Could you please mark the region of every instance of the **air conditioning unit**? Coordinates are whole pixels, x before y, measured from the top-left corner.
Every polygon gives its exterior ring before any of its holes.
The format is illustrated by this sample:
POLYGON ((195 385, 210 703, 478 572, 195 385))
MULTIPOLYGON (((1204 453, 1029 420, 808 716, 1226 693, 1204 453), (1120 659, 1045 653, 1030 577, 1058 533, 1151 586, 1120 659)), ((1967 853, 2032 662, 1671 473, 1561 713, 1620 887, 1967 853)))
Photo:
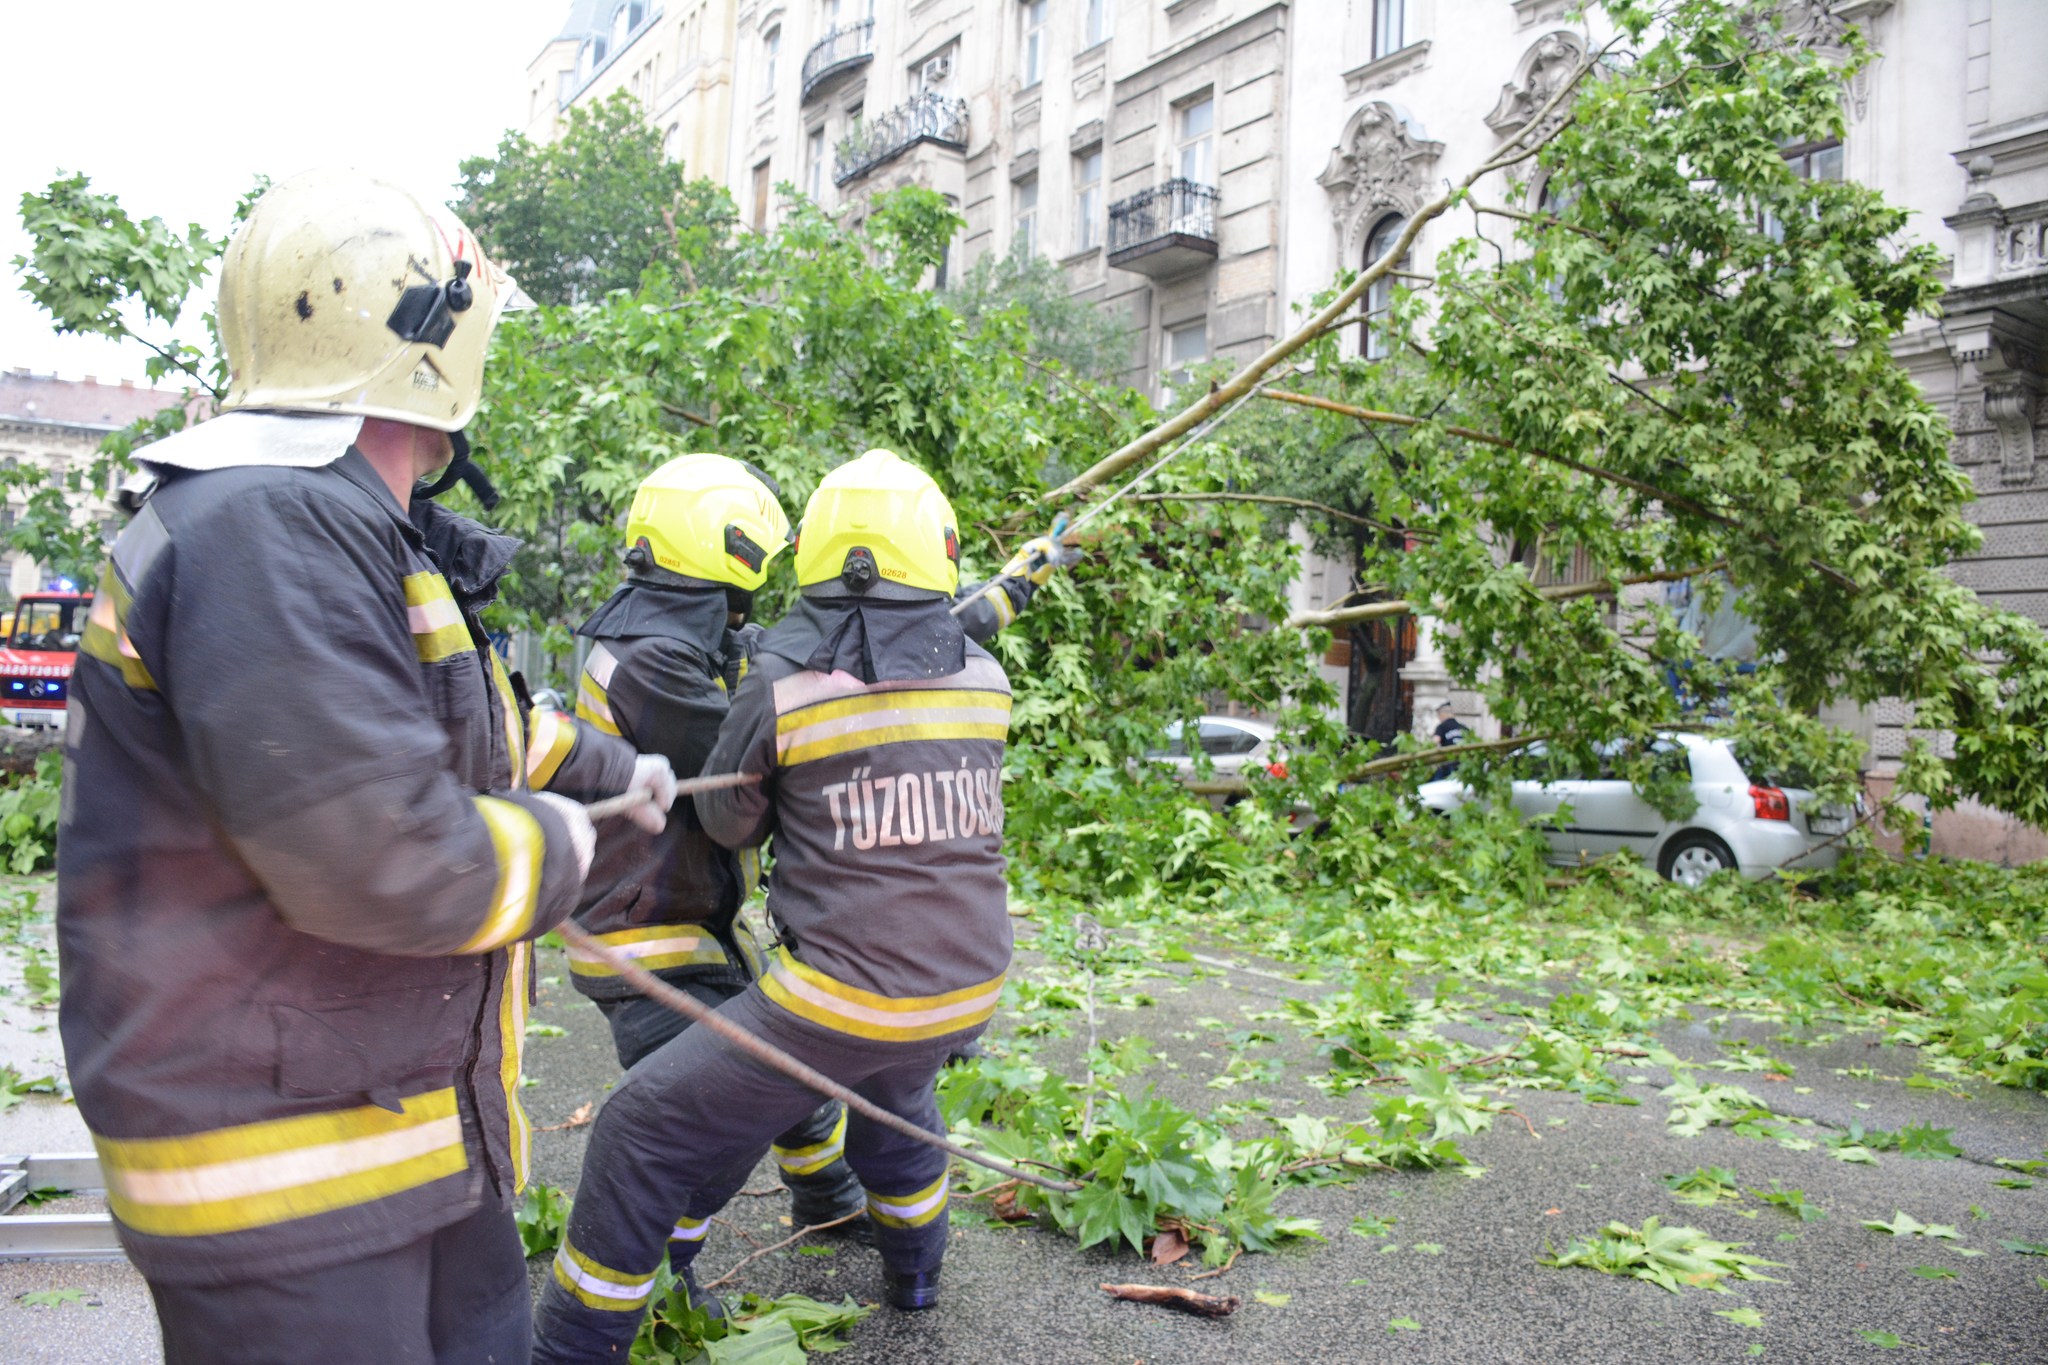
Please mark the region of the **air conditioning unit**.
POLYGON ((952 69, 952 57, 948 54, 927 59, 922 65, 920 77, 921 84, 926 88, 934 88, 944 84, 950 77, 952 69))

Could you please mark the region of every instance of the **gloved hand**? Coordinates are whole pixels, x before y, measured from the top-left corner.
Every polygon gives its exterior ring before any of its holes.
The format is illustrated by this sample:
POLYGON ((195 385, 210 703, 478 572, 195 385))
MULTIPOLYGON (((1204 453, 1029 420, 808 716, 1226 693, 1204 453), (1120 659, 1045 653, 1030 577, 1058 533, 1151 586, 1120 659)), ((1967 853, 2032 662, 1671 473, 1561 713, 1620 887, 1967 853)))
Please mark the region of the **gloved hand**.
POLYGON ((749 622, 735 630, 727 630, 724 636, 721 663, 721 673, 728 695, 735 693, 750 667, 756 653, 759 641, 765 630, 757 623, 749 622))
POLYGON ((563 820, 578 865, 580 878, 587 878, 594 858, 596 835, 594 826, 580 803, 558 794, 547 792, 533 792, 532 796, 543 803, 563 820))
POLYGON ((677 779, 667 757, 656 754, 637 755, 633 776, 624 794, 645 793, 647 801, 626 811, 626 817, 650 834, 659 835, 666 826, 666 814, 676 798, 677 779))
POLYGON ((1045 535, 1032 539, 1021 546, 1002 570, 1003 575, 1028 581, 1036 587, 1043 587, 1055 570, 1078 563, 1083 556, 1079 547, 1065 547, 1054 535, 1045 535))

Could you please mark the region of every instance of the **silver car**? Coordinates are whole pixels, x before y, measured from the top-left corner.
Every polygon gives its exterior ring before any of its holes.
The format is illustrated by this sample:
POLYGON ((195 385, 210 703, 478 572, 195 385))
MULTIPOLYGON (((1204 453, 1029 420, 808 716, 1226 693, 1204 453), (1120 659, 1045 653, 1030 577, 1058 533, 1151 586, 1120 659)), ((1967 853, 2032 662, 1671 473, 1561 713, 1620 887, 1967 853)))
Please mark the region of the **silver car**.
MULTIPOLYGON (((1682 732, 1659 735, 1652 748, 1659 761, 1684 766, 1698 803, 1693 814, 1677 821, 1665 818, 1626 781, 1606 772, 1585 775, 1564 770, 1565 755, 1545 755, 1541 745, 1531 746, 1531 753, 1556 765, 1548 777, 1513 781, 1510 799, 1526 820, 1541 823, 1553 863, 1575 864, 1626 848, 1673 882, 1695 887, 1717 872, 1732 869, 1751 879, 1763 879, 1782 869, 1824 869, 1834 866, 1841 854, 1841 838, 1858 818, 1860 808, 1816 804, 1813 791, 1794 784, 1797 774, 1778 775, 1755 756, 1738 750, 1729 739, 1682 732)), ((1424 783, 1417 794, 1424 805, 1445 812, 1471 799, 1471 790, 1455 777, 1424 783)))

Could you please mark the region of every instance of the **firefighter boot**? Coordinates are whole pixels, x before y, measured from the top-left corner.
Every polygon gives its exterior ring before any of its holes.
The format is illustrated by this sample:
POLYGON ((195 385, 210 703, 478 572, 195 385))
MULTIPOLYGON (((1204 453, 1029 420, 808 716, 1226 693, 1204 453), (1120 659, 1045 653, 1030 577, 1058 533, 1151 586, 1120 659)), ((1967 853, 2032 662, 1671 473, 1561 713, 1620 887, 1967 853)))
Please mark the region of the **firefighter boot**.
MULTIPOLYGON (((835 1160, 821 1170, 806 1174, 783 1173, 784 1183, 792 1192, 791 1222, 794 1228, 816 1226, 865 1212, 865 1191, 845 1160, 835 1160)), ((861 1216, 832 1230, 871 1246, 872 1234, 867 1219, 861 1216)))
POLYGON ((728 1317, 727 1308, 720 1297, 700 1287, 691 1267, 686 1264, 680 1267, 679 1279, 686 1291, 691 1307, 706 1314, 710 1319, 721 1320, 728 1317))
POLYGON ((926 1310, 937 1305, 939 1294, 939 1268, 935 1265, 924 1271, 899 1271, 884 1264, 883 1275, 885 1297, 893 1307, 906 1312, 926 1310))

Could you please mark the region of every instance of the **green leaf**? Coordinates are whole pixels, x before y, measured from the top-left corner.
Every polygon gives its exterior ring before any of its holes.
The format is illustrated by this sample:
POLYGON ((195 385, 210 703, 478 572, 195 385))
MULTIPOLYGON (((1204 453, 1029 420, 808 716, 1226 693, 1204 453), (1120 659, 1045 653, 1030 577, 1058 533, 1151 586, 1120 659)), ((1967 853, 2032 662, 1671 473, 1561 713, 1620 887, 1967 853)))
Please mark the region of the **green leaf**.
POLYGON ((1390 1319, 1387 1330, 1391 1333, 1397 1331, 1417 1331, 1422 1330, 1422 1325, 1411 1317, 1402 1316, 1390 1319))
POLYGON ((1931 1280, 1949 1280, 1957 1278, 1957 1274, 1954 1270, 1944 1267, 1922 1265, 1913 1267, 1910 1273, 1921 1278, 1931 1280))
POLYGON ((1739 1326, 1752 1329, 1761 1328, 1762 1324, 1761 1313, 1752 1307, 1727 1310, 1715 1310, 1715 1315, 1723 1318, 1739 1326))
POLYGON ((1902 1339, 1889 1331, 1877 1330, 1863 1330, 1859 1334, 1866 1342, 1884 1349, 1899 1349, 1905 1345, 1902 1339))
POLYGON ((1256 1290, 1253 1297, 1260 1303, 1270 1307, 1283 1307, 1291 1302, 1292 1295, 1288 1293, 1270 1292, 1262 1290, 1256 1290))
POLYGON ((17 1296, 17 1301, 26 1307, 37 1308, 41 1307, 56 1308, 71 1304, 85 1304, 90 1305, 85 1291, 69 1288, 60 1288, 52 1290, 26 1292, 17 1296))

